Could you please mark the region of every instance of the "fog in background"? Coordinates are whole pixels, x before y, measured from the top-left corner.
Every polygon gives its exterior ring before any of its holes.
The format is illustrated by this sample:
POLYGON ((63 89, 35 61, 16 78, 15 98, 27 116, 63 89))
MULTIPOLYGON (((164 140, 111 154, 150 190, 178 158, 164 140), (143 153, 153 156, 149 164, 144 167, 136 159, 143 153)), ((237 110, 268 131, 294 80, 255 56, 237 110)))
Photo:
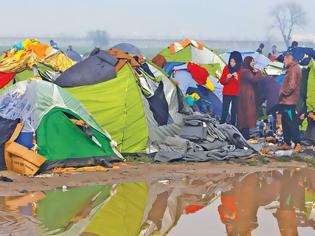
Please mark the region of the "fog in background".
MULTIPOLYGON (((107 32, 113 43, 125 39, 138 39, 141 43, 144 39, 167 40, 188 37, 203 40, 211 40, 220 43, 225 41, 228 43, 240 41, 256 42, 260 41, 271 42, 281 42, 280 32, 271 28, 272 20, 269 14, 272 8, 278 4, 288 2, 288 0, 205 0, 104 0, 90 0, 86 1, 70 0, 12 0, 8 1, 1 1, 0 45, 5 45, 12 42, 12 38, 37 37, 46 39, 55 38, 62 40, 71 38, 74 45, 84 45, 88 42, 84 41, 90 30, 103 30, 107 32)), ((307 13, 308 24, 301 29, 296 30, 293 39, 315 42, 315 17, 313 13, 315 6, 315 0, 302 0, 297 2, 301 4, 307 13)), ((68 44, 67 40, 61 44, 68 44)), ((212 47, 225 47, 220 45, 212 47)), ((151 43, 146 40, 146 45, 151 43)))

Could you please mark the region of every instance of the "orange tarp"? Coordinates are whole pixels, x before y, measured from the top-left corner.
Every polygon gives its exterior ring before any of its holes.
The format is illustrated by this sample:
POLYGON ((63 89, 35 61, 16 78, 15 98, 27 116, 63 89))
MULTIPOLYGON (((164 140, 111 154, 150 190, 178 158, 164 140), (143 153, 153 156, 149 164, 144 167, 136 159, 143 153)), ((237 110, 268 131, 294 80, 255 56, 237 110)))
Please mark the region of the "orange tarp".
POLYGON ((181 41, 173 43, 169 46, 170 52, 170 54, 174 54, 180 51, 190 45, 191 45, 199 49, 203 49, 203 44, 194 40, 186 39, 181 41))

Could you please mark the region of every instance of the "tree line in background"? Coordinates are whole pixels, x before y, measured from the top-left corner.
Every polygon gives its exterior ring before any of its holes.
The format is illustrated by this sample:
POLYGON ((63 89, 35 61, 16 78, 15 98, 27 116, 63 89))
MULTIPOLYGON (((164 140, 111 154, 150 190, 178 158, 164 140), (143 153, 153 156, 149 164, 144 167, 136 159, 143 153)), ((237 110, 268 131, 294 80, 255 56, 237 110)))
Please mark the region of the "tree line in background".
POLYGON ((302 27, 306 25, 307 21, 307 15, 303 8, 299 3, 293 2, 290 2, 282 4, 276 6, 272 9, 270 13, 272 18, 273 18, 273 28, 277 29, 279 30, 286 45, 288 47, 290 46, 292 39, 292 34, 294 30, 298 27, 302 27))

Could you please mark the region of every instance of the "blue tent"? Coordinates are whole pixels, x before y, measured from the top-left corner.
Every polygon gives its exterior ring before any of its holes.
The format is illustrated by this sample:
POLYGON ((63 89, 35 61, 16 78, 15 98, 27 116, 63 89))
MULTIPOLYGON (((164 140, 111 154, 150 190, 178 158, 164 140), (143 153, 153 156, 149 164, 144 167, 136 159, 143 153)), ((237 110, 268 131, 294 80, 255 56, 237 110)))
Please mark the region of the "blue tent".
POLYGON ((243 59, 248 56, 250 56, 254 58, 256 62, 256 68, 259 69, 263 69, 271 62, 267 57, 262 54, 259 54, 258 52, 248 49, 236 49, 224 53, 220 55, 225 61, 227 64, 231 53, 231 52, 235 51, 239 51, 242 55, 243 59))
MULTIPOLYGON (((217 118, 220 118, 222 113, 222 102, 218 95, 220 93, 212 92, 207 88, 198 84, 193 78, 191 74, 187 69, 187 65, 182 63, 167 63, 164 69, 166 71, 171 75, 173 80, 177 81, 179 87, 183 93, 183 94, 187 95, 195 93, 199 95, 200 99, 196 101, 193 107, 194 110, 204 113, 210 113, 217 118)), ((213 79, 209 78, 213 84, 213 79)), ((222 90, 221 92, 222 95, 222 90)))
POLYGON ((115 48, 127 53, 135 55, 142 55, 142 53, 140 49, 139 49, 135 46, 131 44, 127 43, 120 43, 116 45, 111 48, 115 48))
POLYGON ((311 48, 302 47, 299 47, 295 48, 288 50, 293 52, 292 53, 294 56, 298 61, 300 65, 304 66, 308 66, 312 58, 315 58, 315 53, 313 49, 311 48))

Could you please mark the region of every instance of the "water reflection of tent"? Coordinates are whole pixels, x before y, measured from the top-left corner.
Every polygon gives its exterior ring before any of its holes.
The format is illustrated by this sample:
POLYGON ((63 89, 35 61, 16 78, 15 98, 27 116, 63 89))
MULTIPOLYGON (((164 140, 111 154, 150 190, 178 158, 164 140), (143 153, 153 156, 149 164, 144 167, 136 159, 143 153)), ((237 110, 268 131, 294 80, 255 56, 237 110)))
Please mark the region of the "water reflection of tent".
POLYGON ((215 186, 211 183, 205 183, 201 180, 197 180, 194 184, 192 183, 174 182, 170 185, 166 185, 159 183, 155 183, 149 186, 147 205, 146 205, 140 236, 159 235, 167 235, 177 224, 183 214, 194 214, 213 202, 217 197, 215 193, 216 188, 225 188, 224 185, 229 185, 225 180, 225 175, 220 175, 213 178, 221 178, 221 181, 215 186))
POLYGON ((146 184, 142 183, 127 183, 125 184, 119 184, 113 191, 113 193, 110 198, 106 201, 104 205, 95 215, 85 229, 83 235, 90 233, 94 235, 106 235, 117 236, 128 235, 133 236, 139 235, 144 210, 146 205, 147 199, 147 188, 146 184))
POLYGON ((51 191, 46 193, 46 197, 37 204, 36 214, 36 218, 40 221, 45 231, 53 233, 60 233, 69 230, 73 224, 81 220, 85 217, 85 214, 88 214, 90 210, 96 207, 105 201, 110 195, 112 186, 111 184, 103 186, 93 186, 77 188, 74 188, 64 192, 60 190, 58 191, 51 191))

